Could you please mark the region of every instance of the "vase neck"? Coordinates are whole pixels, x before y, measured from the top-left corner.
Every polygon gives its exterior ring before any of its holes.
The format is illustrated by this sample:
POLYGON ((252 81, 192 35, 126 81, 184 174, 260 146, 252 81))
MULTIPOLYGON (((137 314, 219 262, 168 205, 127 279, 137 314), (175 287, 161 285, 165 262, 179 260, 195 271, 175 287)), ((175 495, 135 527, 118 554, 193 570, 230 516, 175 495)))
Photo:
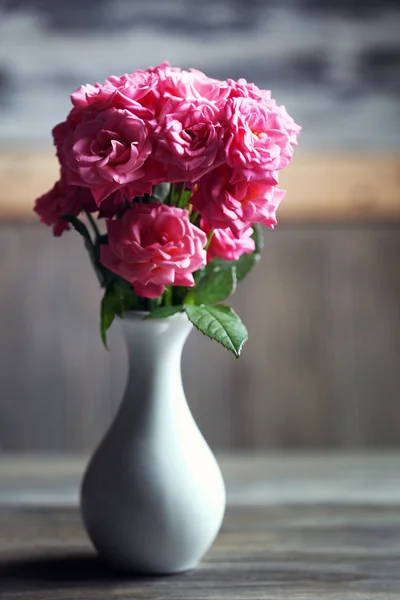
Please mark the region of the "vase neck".
POLYGON ((128 357, 128 380, 120 413, 120 417, 130 420, 165 419, 167 414, 171 414, 187 403, 183 392, 181 376, 181 359, 183 347, 192 327, 186 316, 182 314, 177 314, 166 319, 151 319, 143 320, 143 314, 135 313, 119 321, 127 349, 128 357))
POLYGON ((164 319, 144 319, 147 313, 141 313, 127 313, 123 319, 119 319, 120 326, 126 345, 130 370, 135 371, 138 367, 143 368, 147 366, 152 367, 159 365, 166 358, 172 355, 180 360, 181 355, 184 344, 192 328, 192 326, 185 315, 180 313, 164 319))

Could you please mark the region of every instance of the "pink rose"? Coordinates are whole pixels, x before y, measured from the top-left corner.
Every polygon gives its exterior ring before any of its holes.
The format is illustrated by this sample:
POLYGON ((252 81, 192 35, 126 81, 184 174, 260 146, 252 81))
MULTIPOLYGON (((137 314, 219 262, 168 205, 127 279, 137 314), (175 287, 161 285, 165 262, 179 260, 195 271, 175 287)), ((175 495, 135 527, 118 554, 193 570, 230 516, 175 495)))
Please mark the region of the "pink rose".
POLYGON ((68 115, 66 120, 58 124, 54 127, 52 131, 53 141, 56 148, 56 154, 59 160, 60 164, 64 164, 65 160, 63 149, 64 142, 73 132, 76 127, 82 120, 82 116, 80 112, 76 108, 72 108, 68 115))
POLYGON ((151 66, 143 70, 138 70, 135 72, 139 72, 143 73, 147 72, 152 73, 156 73, 159 77, 164 73, 170 74, 177 73, 181 73, 182 69, 178 67, 171 67, 169 61, 164 61, 158 65, 154 67, 151 66))
POLYGON ((158 119, 158 126, 154 135, 159 139, 154 157, 159 161, 165 163, 167 172, 167 180, 171 182, 194 182, 220 163, 222 159, 221 152, 223 131, 218 121, 219 110, 214 104, 208 101, 169 99, 163 108, 158 119))
POLYGON ((251 98, 242 98, 229 99, 225 106, 225 112, 227 132, 227 140, 225 149, 227 164, 236 170, 238 174, 245 179, 250 180, 264 179, 272 171, 276 171, 286 166, 291 160, 293 151, 291 143, 291 137, 283 124, 279 113, 274 102, 266 100, 261 102, 251 98))
POLYGON ((238 81, 228 80, 228 82, 230 89, 230 97, 233 98, 245 97, 253 99, 259 102, 266 102, 270 109, 275 112, 275 117, 279 122, 278 128, 283 129, 287 132, 291 145, 297 145, 297 138, 301 130, 301 127, 295 123, 294 119, 287 113, 286 109, 283 105, 279 106, 274 99, 271 98, 271 92, 268 90, 263 90, 259 88, 253 83, 249 83, 244 79, 239 79, 238 81))
POLYGON ((53 232, 55 236, 60 236, 65 231, 70 229, 69 223, 60 217, 70 215, 77 216, 85 207, 88 211, 94 204, 93 198, 89 189, 68 185, 63 178, 54 184, 51 190, 38 198, 35 203, 34 210, 39 216, 42 223, 53 227, 53 232))
POLYGON ((145 162, 152 152, 151 136, 154 122, 145 118, 150 114, 141 106, 136 115, 131 111, 112 108, 97 113, 89 109, 82 111, 83 119, 65 140, 62 147, 62 155, 68 181, 71 184, 89 187, 98 205, 108 196, 116 190, 124 188, 129 198, 146 193, 151 193, 152 181, 145 180, 145 162))
MULTIPOLYGON (((215 257, 230 261, 237 261, 243 253, 252 253, 255 249, 255 243, 251 236, 254 230, 250 227, 241 232, 239 237, 234 236, 230 229, 214 229, 207 252, 207 260, 210 261, 215 257)), ((201 222, 201 228, 207 235, 211 230, 209 226, 203 219, 201 222)))
POLYGON ((230 92, 230 88, 227 82, 225 81, 214 79, 207 76, 201 71, 191 68, 189 72, 191 82, 191 86, 194 96, 199 99, 204 98, 215 103, 218 107, 222 107, 229 96, 230 92))
POLYGON ((263 100, 270 100, 271 96, 271 92, 268 90, 262 90, 257 86, 253 83, 248 83, 246 79, 242 78, 236 81, 229 79, 227 80, 230 90, 229 97, 233 98, 240 97, 246 97, 254 99, 258 101, 263 100))
POLYGON ((124 188, 120 189, 110 195, 101 203, 100 207, 97 206, 94 200, 92 208, 89 212, 98 212, 98 217, 110 219, 118 215, 122 215, 127 209, 128 211, 130 207, 130 203, 127 198, 124 192, 124 188))
POLYGON ((297 139, 302 129, 287 112, 285 106, 282 105, 277 107, 282 124, 286 131, 289 137, 290 143, 293 145, 297 145, 298 142, 297 139))
POLYGON ((124 74, 120 76, 111 76, 106 79, 104 84, 96 83, 93 85, 88 84, 80 87, 71 95, 71 101, 75 108, 81 110, 91 105, 95 104, 100 105, 101 110, 111 107, 122 109, 136 108, 138 102, 143 106, 151 110, 154 115, 157 101, 159 97, 158 85, 159 79, 155 72, 138 70, 130 74, 124 74))
POLYGON ((230 228, 234 235, 238 237, 251 225, 255 223, 262 223, 271 228, 276 224, 276 210, 286 191, 276 188, 277 181, 276 174, 270 173, 270 180, 256 181, 237 180, 236 171, 224 165, 204 176, 194 189, 194 193, 190 201, 212 228, 217 229, 223 229, 230 228))
POLYGON ((135 291, 141 297, 156 298, 162 294, 166 285, 175 285, 189 287, 194 285, 193 272, 206 264, 206 252, 204 248, 207 240, 206 234, 190 222, 186 210, 160 203, 146 204, 137 203, 119 220, 107 220, 108 244, 101 246, 101 262, 112 271, 118 274, 132 284, 135 291))
POLYGON ((159 71, 159 79, 160 101, 162 106, 169 98, 185 100, 207 100, 214 103, 219 108, 224 104, 230 93, 230 88, 226 81, 222 81, 210 78, 200 71, 193 69, 186 71, 175 70, 169 67, 159 71))

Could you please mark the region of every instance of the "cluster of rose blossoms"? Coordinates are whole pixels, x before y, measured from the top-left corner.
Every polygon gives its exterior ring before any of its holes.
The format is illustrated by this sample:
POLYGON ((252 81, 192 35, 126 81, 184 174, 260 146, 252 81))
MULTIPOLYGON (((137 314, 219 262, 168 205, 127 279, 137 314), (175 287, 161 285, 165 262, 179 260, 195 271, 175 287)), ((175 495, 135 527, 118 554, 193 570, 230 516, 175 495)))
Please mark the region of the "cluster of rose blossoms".
POLYGON ((156 298, 163 293, 166 285, 190 287, 194 285, 193 273, 215 257, 233 261, 254 250, 252 224, 261 223, 272 228, 276 222, 275 212, 284 194, 278 187, 278 171, 290 163, 300 129, 282 106, 278 106, 268 93, 243 79, 222 81, 212 79, 197 70, 185 71, 165 64, 108 79, 103 84, 81 86, 71 97, 73 107, 66 119, 52 130, 60 166, 60 179, 50 191, 36 200, 35 209, 43 223, 53 227, 54 234, 59 237, 70 225, 62 217, 94 212, 106 220, 108 239, 101 246, 100 259, 102 264, 131 283, 138 297, 156 298), (156 201, 152 195, 153 185, 170 182, 178 190, 191 190, 187 202, 156 201))

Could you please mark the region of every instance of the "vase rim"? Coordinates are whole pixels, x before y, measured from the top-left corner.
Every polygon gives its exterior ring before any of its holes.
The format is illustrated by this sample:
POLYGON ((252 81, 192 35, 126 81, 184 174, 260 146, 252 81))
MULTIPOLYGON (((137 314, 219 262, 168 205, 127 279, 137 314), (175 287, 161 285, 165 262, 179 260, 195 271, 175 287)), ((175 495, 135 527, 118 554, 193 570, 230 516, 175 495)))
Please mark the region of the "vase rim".
POLYGON ((163 317, 158 319, 148 319, 144 320, 144 317, 150 314, 150 311, 138 311, 135 310, 123 312, 123 317, 116 316, 117 320, 121 322, 138 321, 148 322, 151 323, 164 322, 168 320, 174 320, 183 319, 188 320, 187 315, 183 312, 178 312, 174 314, 167 317, 163 317))

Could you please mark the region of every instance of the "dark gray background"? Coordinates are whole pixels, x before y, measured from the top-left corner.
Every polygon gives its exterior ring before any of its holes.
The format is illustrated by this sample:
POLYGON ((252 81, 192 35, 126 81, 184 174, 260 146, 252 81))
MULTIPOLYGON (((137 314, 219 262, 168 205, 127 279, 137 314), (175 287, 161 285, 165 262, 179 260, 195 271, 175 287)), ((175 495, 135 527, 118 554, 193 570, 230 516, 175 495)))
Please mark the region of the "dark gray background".
POLYGON ((50 143, 50 127, 64 117, 69 108, 68 94, 79 85, 168 60, 176 66, 200 68, 212 77, 243 77, 271 91, 304 128, 300 149, 340 149, 376 151, 399 147, 400 31, 400 2, 393 0, 293 0, 270 1, 254 0, 140 0, 0 0, 0 130, 3 141, 18 140, 50 143))

